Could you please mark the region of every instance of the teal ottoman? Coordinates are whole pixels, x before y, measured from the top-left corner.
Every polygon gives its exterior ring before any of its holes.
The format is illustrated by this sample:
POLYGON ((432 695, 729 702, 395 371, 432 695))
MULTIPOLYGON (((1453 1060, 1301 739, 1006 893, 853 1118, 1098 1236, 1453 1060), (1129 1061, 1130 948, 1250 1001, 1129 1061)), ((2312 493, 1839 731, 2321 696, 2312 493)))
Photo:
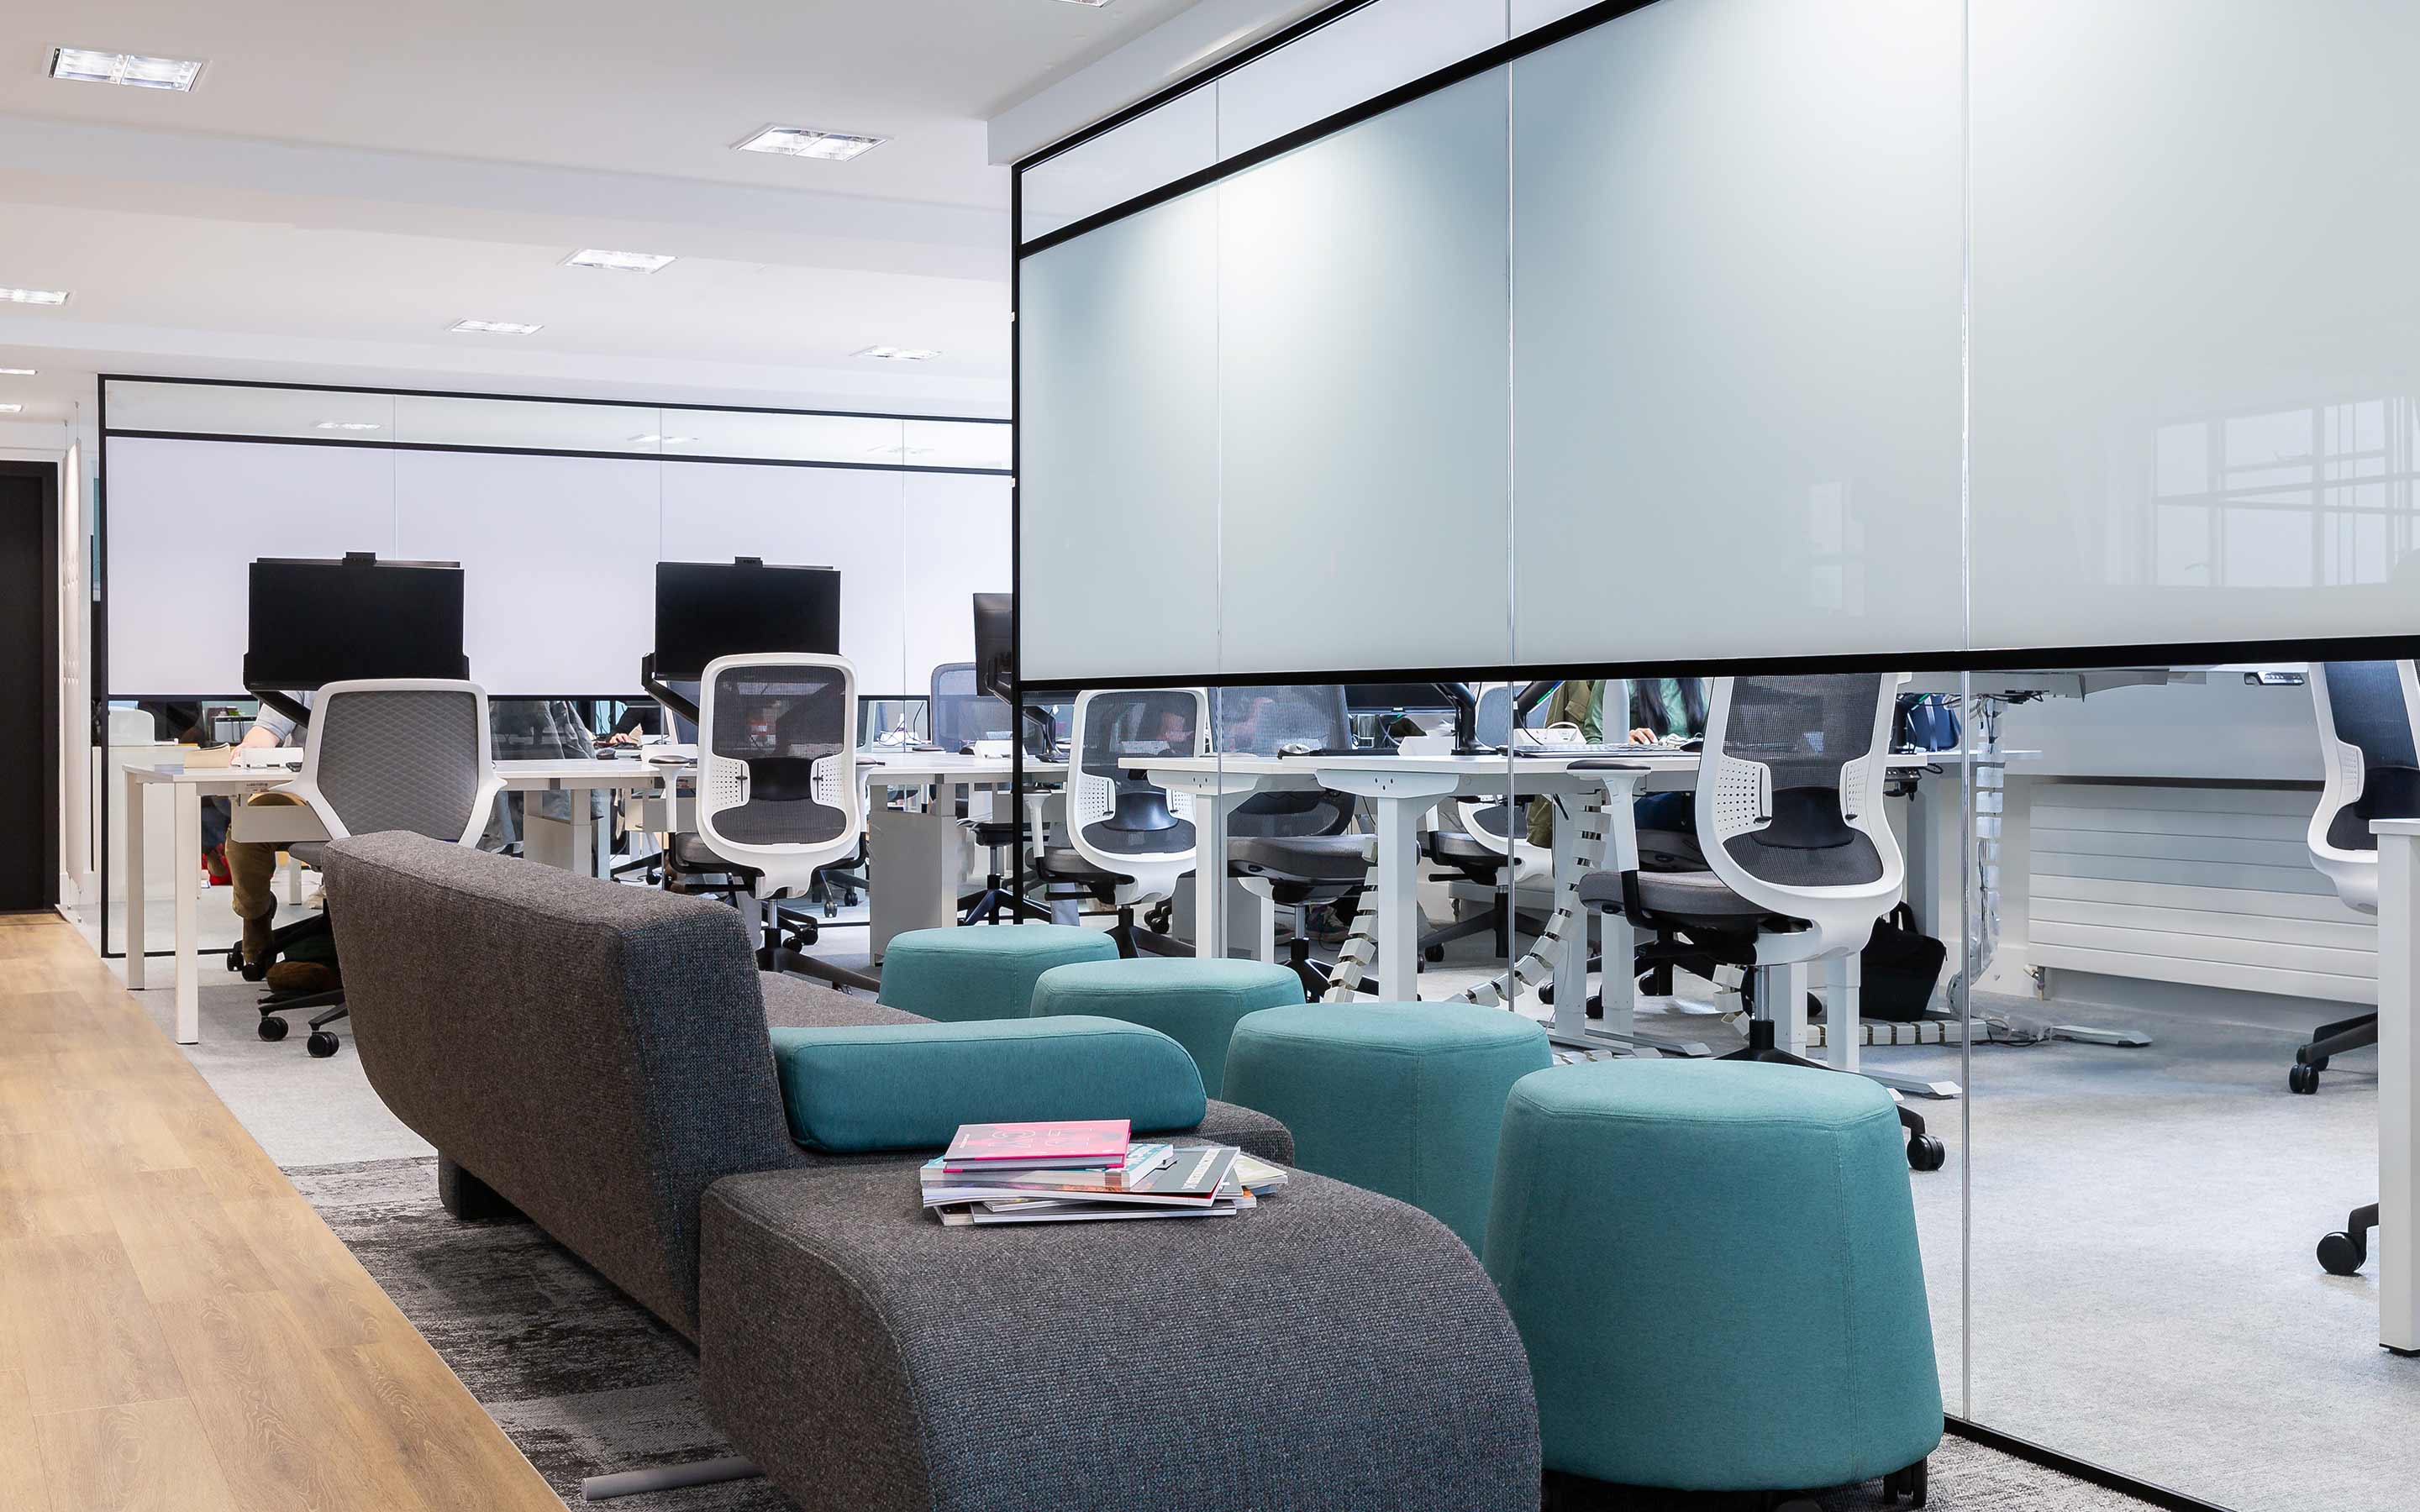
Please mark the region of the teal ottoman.
POLYGON ((1462 1003, 1315 1005, 1264 1010, 1243 1018, 1234 1028, 1225 1069, 1223 1099, 1277 1117, 1295 1134, 1296 1166, 1404 1200, 1437 1217, 1477 1254, 1485 1236, 1499 1128, 1508 1095, 1516 1082, 1552 1062, 1545 1031, 1519 1013, 1462 1003))
POLYGON ((1051 968, 1068 964, 1116 959, 1117 948, 1107 933, 1063 925, 1019 924, 934 928, 894 935, 881 964, 879 1002, 940 1023, 1028 1016, 1035 980, 1051 968))
POLYGON ((1891 1096, 1872 1081, 1827 1071, 1754 1063, 1626 1060, 1560 1066, 1523 1078, 1507 1105, 1484 1259, 1528 1349, 1547 1468, 1631 1486, 1738 1492, 1798 1491, 1891 1476, 1887 1490, 1922 1491, 1922 1463, 1943 1436, 1943 1408, 1903 1146, 1891 1096))
POLYGON ((1143 956, 1056 966, 1044 973, 1033 988, 1031 1010, 1032 1016, 1085 1015, 1120 1020, 1155 1028, 1175 1040, 1193 1057, 1208 1097, 1220 1098, 1231 1040, 1238 1020, 1259 1010, 1304 1003, 1303 982, 1287 967, 1253 962, 1194 958, 1143 956))

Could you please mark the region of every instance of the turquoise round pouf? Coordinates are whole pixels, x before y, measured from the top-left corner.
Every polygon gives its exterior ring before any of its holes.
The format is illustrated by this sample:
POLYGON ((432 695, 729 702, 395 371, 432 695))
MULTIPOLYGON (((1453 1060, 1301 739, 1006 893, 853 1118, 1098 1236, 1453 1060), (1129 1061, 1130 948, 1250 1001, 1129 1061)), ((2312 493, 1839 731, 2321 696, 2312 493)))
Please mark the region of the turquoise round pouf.
POLYGON ((1551 1053, 1544 1028, 1518 1013, 1464 1003, 1360 1005, 1317 1004, 1263 1010, 1237 1023, 1227 1056, 1223 1098, 1280 1119, 1295 1134, 1296 1166, 1407 1201, 1439 1219, 1477 1253, 1485 1235, 1499 1128, 1509 1092, 1521 1078, 1551 1064, 1551 1053))
POLYGON ((892 939, 881 964, 879 1002, 935 1021, 953 1022, 1028 1016, 1036 980, 1054 967, 1069 964, 1116 959, 1116 945, 1105 932, 1061 925, 1019 924, 938 928, 902 933, 892 939))
POLYGON ((1087 1015, 1115 1019, 1153 1027, 1177 1041, 1195 1059, 1207 1096, 1220 1098, 1233 1028, 1243 1016, 1260 1010, 1304 1002, 1302 980, 1287 967, 1255 962, 1193 958, 1147 956, 1055 966, 1034 984, 1031 1011, 1034 1016, 1087 1015))
POLYGON ((1546 1467, 1626 1485, 1694 1490, 1792 1491, 1850 1484, 1894 1473, 1928 1457, 1943 1434, 1943 1407, 1902 1139, 1891 1096, 1873 1081, 1826 1071, 1744 1062, 1623 1060, 1560 1066, 1523 1078, 1509 1098, 1484 1257, 1529 1351, 1546 1467))

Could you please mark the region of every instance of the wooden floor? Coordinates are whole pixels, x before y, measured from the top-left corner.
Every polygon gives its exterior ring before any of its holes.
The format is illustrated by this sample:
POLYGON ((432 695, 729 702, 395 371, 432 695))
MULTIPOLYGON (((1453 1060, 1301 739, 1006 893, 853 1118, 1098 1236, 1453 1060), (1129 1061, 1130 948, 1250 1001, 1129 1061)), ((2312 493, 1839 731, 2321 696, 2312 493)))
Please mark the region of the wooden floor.
POLYGON ((124 1508, 249 1512, 427 1509, 563 1512, 561 1503, 70 926, 53 916, 0 916, 0 1507, 12 1512, 105 1512, 124 1508))

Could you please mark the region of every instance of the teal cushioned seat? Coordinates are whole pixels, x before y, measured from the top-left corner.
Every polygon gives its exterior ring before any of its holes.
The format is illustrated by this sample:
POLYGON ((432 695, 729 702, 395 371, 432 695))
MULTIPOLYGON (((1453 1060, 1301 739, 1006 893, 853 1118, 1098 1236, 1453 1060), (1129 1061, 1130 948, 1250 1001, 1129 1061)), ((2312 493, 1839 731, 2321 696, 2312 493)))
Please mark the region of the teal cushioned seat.
POLYGON ((1279 1119, 1295 1134, 1297 1166, 1407 1201, 1439 1219, 1477 1253, 1484 1238, 1500 1121, 1510 1089, 1524 1076, 1551 1063, 1544 1029, 1518 1013, 1461 1003, 1359 1005, 1313 1004, 1260 1011, 1237 1023, 1226 1060, 1223 1098, 1279 1119))
POLYGON ((1533 1370, 1546 1466, 1630 1486, 1745 1492, 1827 1488, 1891 1474, 1929 1456, 1943 1433, 1943 1407, 1901 1134, 1890 1094, 1865 1078, 1806 1068, 1731 1062, 1625 1060, 1560 1066, 1522 1079, 1508 1103, 1484 1260, 1522 1333, 1533 1370))
POLYGON ((1223 1097, 1224 1067, 1235 1024, 1246 1014, 1264 1009, 1303 1003, 1302 980, 1288 967, 1248 961, 1148 956, 1056 966, 1042 975, 1034 987, 1031 1010, 1032 1015, 1088 1014, 1144 1025, 1171 1036, 1193 1056, 1209 1097, 1223 1097))
POLYGON ((770 1030, 791 1134, 801 1143, 832 1153, 945 1147, 961 1123, 1127 1118, 1137 1134, 1192 1129, 1204 1118, 1206 1099, 1193 1060, 1174 1040, 1146 1027, 1100 1017, 1062 1017, 1045 1021, 1002 1019, 954 1025, 888 1025, 770 1030))
POLYGON ((949 927, 906 932, 892 938, 881 963, 879 1002, 941 1023, 1028 1016, 1034 981, 1046 971, 1063 964, 1117 958, 1116 945, 1105 932, 1063 925, 1020 924, 994 926, 949 927))

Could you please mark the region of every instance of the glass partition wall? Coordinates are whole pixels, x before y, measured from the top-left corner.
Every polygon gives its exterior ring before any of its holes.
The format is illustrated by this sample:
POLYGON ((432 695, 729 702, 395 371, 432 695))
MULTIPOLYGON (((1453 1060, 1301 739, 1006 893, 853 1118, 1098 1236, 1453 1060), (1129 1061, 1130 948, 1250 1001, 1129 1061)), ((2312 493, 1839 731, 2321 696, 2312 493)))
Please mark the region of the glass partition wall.
MULTIPOLYGON (((2346 891, 2312 820, 2352 766, 2320 757, 2311 657, 2401 658, 2419 609, 2405 283, 2381 263, 2410 238, 2397 170, 2348 145, 2408 136, 2420 108, 2390 81, 2420 57, 2420 28, 2376 6, 1893 0, 1346 5, 1019 166, 1017 262, 1020 668, 1101 686, 1204 687, 1226 801, 1282 827, 1350 820, 1372 857, 1369 943, 1309 942, 1324 970, 1364 949, 1383 1000, 1405 954, 1419 996, 1501 1002, 1552 1026, 1564 1057, 1774 1049, 1886 1083, 1909 1113, 1912 1182, 1944 1402, 1962 1433, 2231 1508, 2400 1506, 2413 1470, 2391 1425, 2420 1404, 2420 1371, 2379 1348, 2400 1280, 2356 1211, 2380 1198, 2381 1062, 2361 1026, 2402 929, 2346 891), (1626 829, 1641 873, 1711 870, 1691 735, 1721 724, 1789 776, 1796 817, 1883 886, 1854 1015, 1822 960, 1765 973, 1652 920, 1597 917, 1626 829), (1467 725, 1434 761, 1404 687, 1432 678, 1462 690, 1467 725), (1339 684, 1354 747, 1393 765, 1287 753, 1283 730, 1321 720, 1339 684), (1590 776, 1565 746, 1627 743, 1644 772, 1590 776), (1844 775, 1883 720, 1879 808, 1844 775)), ((1295 921, 1280 906, 1273 939, 1231 928, 1225 949, 1286 957, 1295 921)))

